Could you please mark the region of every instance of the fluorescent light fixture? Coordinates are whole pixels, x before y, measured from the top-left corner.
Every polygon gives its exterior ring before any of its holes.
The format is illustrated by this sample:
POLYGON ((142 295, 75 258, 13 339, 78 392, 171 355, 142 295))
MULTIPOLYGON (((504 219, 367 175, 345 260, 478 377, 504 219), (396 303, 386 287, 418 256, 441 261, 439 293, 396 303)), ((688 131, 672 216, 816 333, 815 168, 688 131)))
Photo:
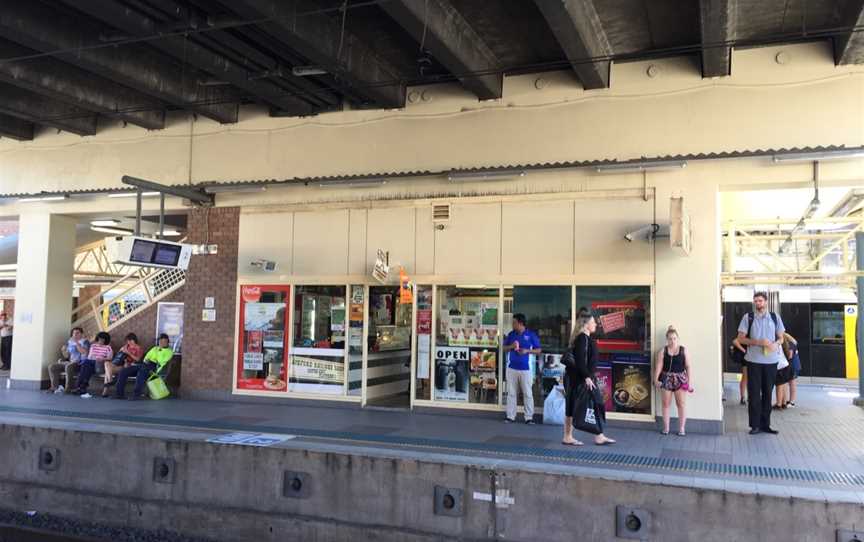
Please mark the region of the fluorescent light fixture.
POLYGON ((596 173, 626 173, 648 171, 658 171, 683 169, 687 167, 687 162, 682 160, 677 161, 664 161, 642 162, 628 162, 596 166, 596 173))
POLYGON ((320 67, 316 66, 296 66, 292 68, 292 75, 300 77, 306 76, 321 75, 326 75, 328 72, 324 69, 320 67))
POLYGON ((249 186, 239 185, 226 185, 222 186, 218 185, 214 185, 210 186, 203 187, 204 193, 210 194, 244 192, 261 192, 266 191, 267 187, 262 185, 253 185, 249 186))
POLYGON ((91 226, 107 227, 114 226, 118 226, 121 222, 115 219, 100 219, 98 220, 94 220, 90 222, 91 226))
MULTIPOLYGON (((165 236, 170 237, 174 237, 182 235, 179 231, 171 229, 167 229, 163 231, 162 235, 165 236)), ((156 235, 158 235, 158 232, 156 232, 156 235)))
POLYGON ((778 154, 773 156, 773 163, 792 162, 807 162, 828 160, 849 159, 860 158, 864 157, 864 148, 857 148, 855 149, 844 149, 832 151, 816 152, 792 153, 778 154))
POLYGON ((118 235, 130 235, 134 232, 131 230, 120 228, 107 227, 91 226, 91 230, 93 231, 118 235))
POLYGON ((476 171, 451 171, 448 175, 448 180, 452 182, 469 181, 476 181, 495 180, 515 178, 520 178, 526 176, 526 170, 480 170, 476 171))
POLYGON ((387 179, 341 179, 320 181, 318 185, 319 188, 351 188, 364 187, 381 186, 387 184, 387 179))
MULTIPOLYGON (((137 192, 126 192, 120 193, 108 194, 107 198, 128 198, 137 196, 137 192)), ((160 195, 160 192, 143 192, 141 197, 152 197, 160 195)))
POLYGON ((42 202, 56 201, 60 201, 68 199, 68 195, 57 195, 55 196, 46 196, 30 197, 20 198, 17 200, 19 203, 42 202))

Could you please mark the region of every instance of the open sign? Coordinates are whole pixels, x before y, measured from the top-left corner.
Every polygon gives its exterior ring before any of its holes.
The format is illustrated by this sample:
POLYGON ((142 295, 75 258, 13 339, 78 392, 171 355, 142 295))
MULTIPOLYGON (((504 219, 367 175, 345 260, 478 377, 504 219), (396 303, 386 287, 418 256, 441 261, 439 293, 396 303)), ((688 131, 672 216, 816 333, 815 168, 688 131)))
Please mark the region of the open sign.
POLYGON ((470 357, 469 350, 468 348, 455 347, 438 347, 436 350, 436 360, 443 361, 468 361, 470 357))

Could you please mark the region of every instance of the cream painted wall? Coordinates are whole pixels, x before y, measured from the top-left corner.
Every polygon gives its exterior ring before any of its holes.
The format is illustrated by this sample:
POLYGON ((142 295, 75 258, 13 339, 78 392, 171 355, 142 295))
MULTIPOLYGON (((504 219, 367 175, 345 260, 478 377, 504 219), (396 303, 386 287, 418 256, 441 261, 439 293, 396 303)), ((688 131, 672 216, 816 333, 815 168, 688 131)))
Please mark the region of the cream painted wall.
MULTIPOLYGON (((180 115, 172 118, 167 129, 149 132, 135 127, 108 127, 93 137, 42 134, 33 142, 0 141, 0 184, 4 193, 120 186, 120 176, 129 174, 165 183, 297 177, 486 166, 568 160, 630 159, 639 157, 803 146, 864 145, 864 66, 834 67, 830 45, 825 42, 734 51, 732 77, 703 80, 689 58, 673 58, 613 65, 611 90, 582 91, 567 72, 505 78, 504 98, 480 103, 463 92, 448 85, 425 88, 430 98, 397 111, 347 111, 299 119, 269 118, 261 110, 246 108, 238 125, 220 125, 201 118, 195 123, 180 115), (781 66, 773 60, 779 50, 785 51, 789 61, 781 66), (544 90, 537 90, 533 82, 540 76, 548 82, 544 90), (645 73, 651 64, 660 71, 653 79, 645 73)), ((333 198, 334 191, 317 191, 316 199, 333 198)), ((746 184, 763 179, 745 178, 737 181, 746 184)), ((794 173, 795 180, 810 177, 794 173)))

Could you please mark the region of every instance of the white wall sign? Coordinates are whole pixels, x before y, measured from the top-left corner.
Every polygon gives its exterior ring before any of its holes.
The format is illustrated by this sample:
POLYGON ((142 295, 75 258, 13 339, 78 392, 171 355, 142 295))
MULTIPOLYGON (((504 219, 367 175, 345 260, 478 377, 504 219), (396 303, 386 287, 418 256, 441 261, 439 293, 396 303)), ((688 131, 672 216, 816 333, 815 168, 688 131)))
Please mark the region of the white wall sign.
POLYGON ((216 309, 202 309, 202 321, 208 322, 212 322, 216 321, 216 309))

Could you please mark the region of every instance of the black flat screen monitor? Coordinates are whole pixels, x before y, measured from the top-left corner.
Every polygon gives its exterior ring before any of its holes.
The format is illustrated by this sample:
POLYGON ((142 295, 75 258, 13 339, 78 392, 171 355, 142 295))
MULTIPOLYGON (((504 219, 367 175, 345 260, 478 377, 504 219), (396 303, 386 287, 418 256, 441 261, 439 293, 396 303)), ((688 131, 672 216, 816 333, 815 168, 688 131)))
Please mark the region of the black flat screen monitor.
POLYGON ((144 240, 134 239, 129 261, 142 264, 148 264, 152 263, 154 253, 156 250, 156 243, 144 240))

